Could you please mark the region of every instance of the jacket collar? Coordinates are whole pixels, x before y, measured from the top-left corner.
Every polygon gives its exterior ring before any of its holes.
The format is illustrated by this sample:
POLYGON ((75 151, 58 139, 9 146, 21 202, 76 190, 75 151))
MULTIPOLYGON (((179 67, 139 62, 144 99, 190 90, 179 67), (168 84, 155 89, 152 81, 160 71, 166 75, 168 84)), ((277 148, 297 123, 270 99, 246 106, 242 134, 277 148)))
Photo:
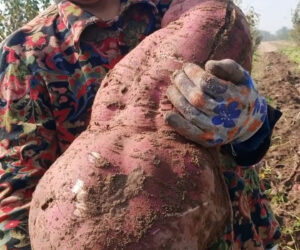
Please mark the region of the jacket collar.
POLYGON ((104 21, 90 13, 82 9, 77 5, 67 0, 62 0, 58 5, 58 10, 59 14, 67 28, 70 30, 74 38, 74 42, 76 47, 78 47, 80 37, 84 29, 89 25, 97 23, 101 24, 101 26, 106 27, 110 26, 117 21, 122 14, 130 7, 134 4, 141 3, 148 4, 154 7, 154 11, 158 12, 156 6, 158 0, 121 0, 121 5, 120 10, 120 14, 113 19, 108 21, 104 21))

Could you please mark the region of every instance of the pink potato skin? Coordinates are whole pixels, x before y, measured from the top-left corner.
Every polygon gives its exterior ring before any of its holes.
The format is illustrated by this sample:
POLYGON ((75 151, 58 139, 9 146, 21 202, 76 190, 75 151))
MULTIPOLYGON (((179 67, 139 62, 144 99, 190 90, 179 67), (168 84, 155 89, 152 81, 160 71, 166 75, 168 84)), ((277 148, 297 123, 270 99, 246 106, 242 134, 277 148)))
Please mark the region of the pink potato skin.
POLYGON ((30 212, 29 225, 31 242, 33 250, 68 249, 128 249, 132 250, 145 249, 207 249, 214 240, 224 232, 226 223, 232 218, 229 199, 218 160, 218 150, 204 148, 187 141, 172 130, 164 121, 164 114, 173 109, 165 94, 170 81, 170 76, 186 62, 193 62, 203 66, 208 59, 232 58, 250 70, 251 58, 251 42, 247 24, 240 10, 228 1, 204 0, 173 1, 173 3, 163 20, 163 28, 148 37, 138 46, 116 65, 103 81, 94 103, 90 125, 72 144, 66 152, 54 163, 41 180, 35 191, 30 212))

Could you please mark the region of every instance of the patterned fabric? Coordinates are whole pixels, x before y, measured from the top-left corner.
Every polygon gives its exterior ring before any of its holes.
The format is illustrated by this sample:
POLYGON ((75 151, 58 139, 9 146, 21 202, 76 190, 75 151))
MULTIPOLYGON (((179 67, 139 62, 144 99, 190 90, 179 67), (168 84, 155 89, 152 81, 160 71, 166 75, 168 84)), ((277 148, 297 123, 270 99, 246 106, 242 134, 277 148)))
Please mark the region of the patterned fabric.
POLYGON ((248 168, 244 168, 239 166, 234 170, 224 170, 224 176, 228 188, 232 206, 233 216, 232 224, 227 227, 225 235, 210 250, 245 249, 258 250, 269 249, 275 246, 281 235, 279 225, 274 216, 270 207, 268 199, 264 193, 265 189, 262 182, 259 180, 258 175, 254 167, 248 168))
POLYGON ((28 213, 23 212, 25 211, 20 210, 19 213, 15 213, 13 217, 9 220, 1 222, 0 225, 0 249, 10 249, 29 250, 31 249, 30 244, 30 240, 28 236, 28 213))
MULTIPOLYGON (((146 36, 159 28, 160 20, 172 0, 121 0, 121 9, 120 16, 116 19, 105 23, 69 1, 63 1, 57 6, 52 6, 28 24, 16 32, 3 42, 0 49, 0 203, 0 249, 30 249, 27 226, 28 214, 32 194, 37 183, 48 168, 68 147, 72 142, 86 127, 89 121, 93 100, 102 80, 108 71, 146 36)), ((246 181, 241 179, 242 184, 246 181)))
POLYGON ((59 155, 63 153, 72 142, 86 127, 89 121, 93 100, 103 78, 114 65, 146 36, 158 28, 155 24, 160 23, 160 18, 168 7, 170 1, 153 1, 129 0, 121 2, 121 9, 120 18, 105 23, 68 1, 63 1, 57 6, 52 6, 38 17, 8 38, 2 45, 0 52, 0 171, 0 246, 6 246, 10 249, 25 249, 26 243, 28 248, 29 242, 27 234, 27 216, 32 194, 38 181, 47 169, 59 155), (91 40, 89 35, 94 29, 98 30, 96 39, 91 40))

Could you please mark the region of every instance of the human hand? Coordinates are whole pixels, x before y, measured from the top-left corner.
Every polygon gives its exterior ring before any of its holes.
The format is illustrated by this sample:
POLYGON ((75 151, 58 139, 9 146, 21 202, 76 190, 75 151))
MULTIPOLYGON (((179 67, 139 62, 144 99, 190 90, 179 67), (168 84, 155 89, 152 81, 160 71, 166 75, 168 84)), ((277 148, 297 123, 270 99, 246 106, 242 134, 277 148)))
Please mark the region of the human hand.
POLYGON ((208 147, 227 144, 231 142, 239 143, 249 139, 262 125, 267 114, 267 104, 264 98, 259 95, 255 84, 247 71, 234 61, 229 59, 218 61, 208 61, 205 66, 205 70, 194 64, 190 63, 185 64, 182 70, 175 71, 172 77, 172 85, 168 87, 167 94, 169 100, 180 113, 172 112, 168 112, 165 116, 165 121, 181 135, 190 140, 201 145, 208 147))

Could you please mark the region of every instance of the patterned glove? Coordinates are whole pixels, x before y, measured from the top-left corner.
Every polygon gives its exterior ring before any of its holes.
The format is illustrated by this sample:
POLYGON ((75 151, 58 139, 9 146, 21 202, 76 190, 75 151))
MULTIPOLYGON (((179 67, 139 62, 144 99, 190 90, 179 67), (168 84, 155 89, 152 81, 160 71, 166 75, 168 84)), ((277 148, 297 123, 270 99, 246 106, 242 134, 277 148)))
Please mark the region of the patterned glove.
POLYGON ((231 142, 237 143, 245 141, 253 135, 262 125, 267 114, 267 104, 265 99, 259 95, 255 84, 247 71, 234 61, 229 59, 218 61, 208 61, 205 66, 205 70, 194 64, 190 63, 184 65, 183 69, 175 72, 172 77, 173 84, 167 89, 167 95, 170 101, 179 112, 168 112, 165 116, 166 123, 176 130, 180 134, 188 139, 206 147, 221 145, 227 144, 231 142))

